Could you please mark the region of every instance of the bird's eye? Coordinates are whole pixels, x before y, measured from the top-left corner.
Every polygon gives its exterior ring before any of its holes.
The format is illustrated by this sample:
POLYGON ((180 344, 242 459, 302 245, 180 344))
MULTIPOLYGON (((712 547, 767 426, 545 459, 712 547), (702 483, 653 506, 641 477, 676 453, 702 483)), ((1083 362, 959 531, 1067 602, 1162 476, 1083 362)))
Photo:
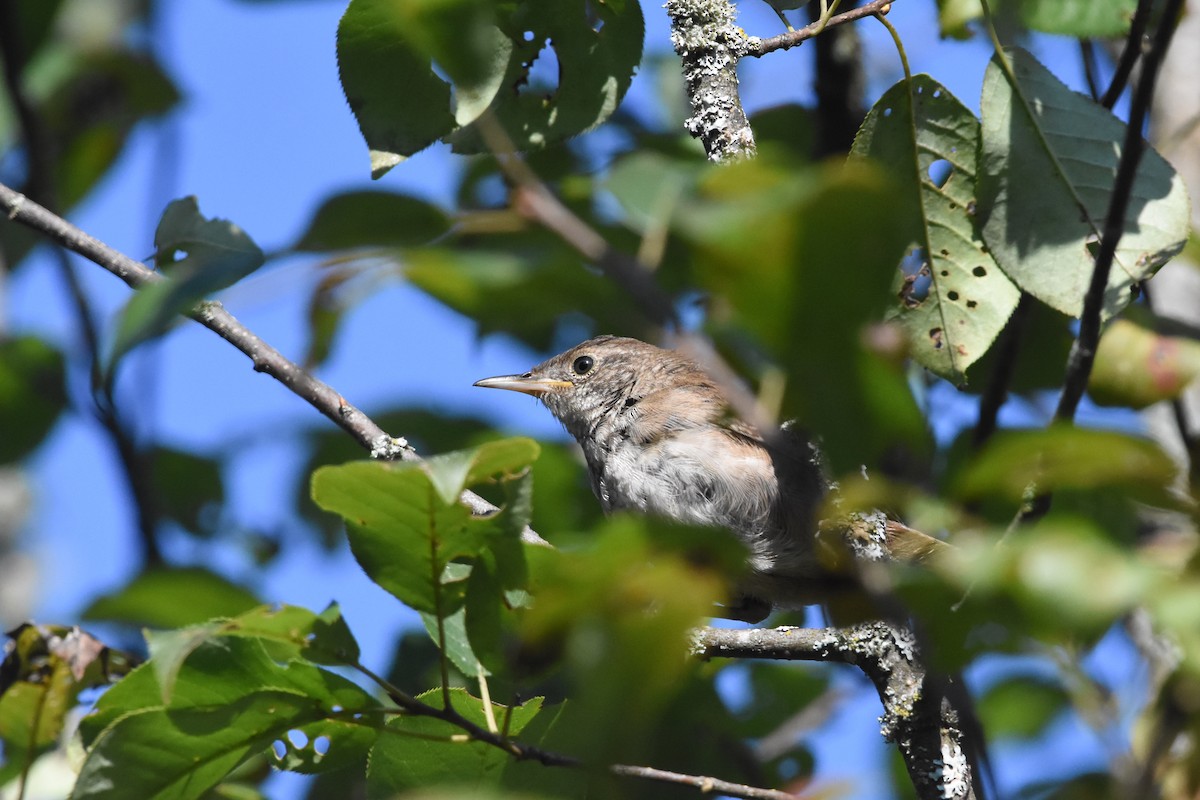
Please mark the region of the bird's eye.
POLYGON ((588 356, 580 356, 573 361, 572 368, 577 375, 582 375, 590 371, 594 365, 594 361, 592 357, 588 356))

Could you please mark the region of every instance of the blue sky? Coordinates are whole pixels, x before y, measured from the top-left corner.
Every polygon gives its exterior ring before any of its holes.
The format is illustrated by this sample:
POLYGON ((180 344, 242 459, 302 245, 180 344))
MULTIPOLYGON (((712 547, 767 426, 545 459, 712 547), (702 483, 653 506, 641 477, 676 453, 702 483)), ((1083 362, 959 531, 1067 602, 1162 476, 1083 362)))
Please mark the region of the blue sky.
MULTIPOLYGON (((115 171, 71 217, 77 225, 133 257, 147 257, 157 216, 170 198, 197 194, 203 213, 235 220, 269 251, 296 238, 320 200, 332 192, 369 186, 367 153, 338 86, 333 35, 344 4, 339 0, 261 3, 195 0, 162 4, 161 29, 152 34, 161 58, 185 97, 166 127, 138 130, 115 171)), ((167 444, 211 454, 238 445, 226 479, 237 524, 289 533, 286 513, 303 451, 290 435, 296 425, 325 426, 322 418, 205 329, 186 323, 158 344, 141 350, 124 368, 120 395, 138 415, 139 431, 167 444)), ((562 437, 557 424, 532 401, 471 389, 478 377, 523 369, 539 357, 500 338, 476 341, 473 324, 402 285, 391 284, 360 305, 348 319, 321 377, 366 411, 411 403, 484 414, 503 427, 540 437, 562 437)), ((90 598, 121 585, 134 571, 132 514, 113 457, 95 423, 69 415, 29 464, 37 500, 23 544, 39 560, 39 590, 31 612, 40 621, 71 622, 90 598)), ((337 598, 363 643, 366 664, 385 667, 394 631, 416 619, 363 577, 345 551, 332 555, 298 545, 256 587, 266 599, 318 608, 337 598)), ((318 275, 312 259, 297 257, 273 264, 221 297, 235 316, 285 353, 299 359, 307 337, 302 302, 318 275)), ((969 107, 976 108, 988 47, 939 41, 930 0, 900 0, 889 17, 902 33, 914 72, 930 71, 969 107)), ((878 776, 861 767, 864 757, 881 764, 876 702, 868 689, 837 719, 818 746, 822 780, 851 780, 857 797, 878 796, 878 776)), ((45 255, 23 268, 7 289, 11 326, 74 345, 73 322, 45 255)), ((749 111, 789 100, 808 100, 809 52, 805 48, 743 65, 744 100, 749 111)), ((377 185, 448 203, 459 162, 443 148, 433 148, 395 169, 377 185)), ((861 22, 874 96, 902 75, 890 38, 877 23, 861 22)), ((237 551, 176 539, 166 549, 177 560, 214 562, 233 577, 251 576, 252 568, 237 551)), ((79 265, 88 293, 108 321, 130 295, 124 284, 96 267, 79 265)), ((1081 86, 1074 46, 1041 39, 1035 49, 1069 84, 1081 86)), ((780 24, 766 4, 745 0, 740 24, 751 34, 779 33, 780 24)), ((669 52, 665 14, 656 2, 646 2, 648 52, 669 52)), ((644 114, 657 113, 657 89, 637 80, 627 100, 644 114)), ((967 423, 966 411, 951 410, 967 423)))

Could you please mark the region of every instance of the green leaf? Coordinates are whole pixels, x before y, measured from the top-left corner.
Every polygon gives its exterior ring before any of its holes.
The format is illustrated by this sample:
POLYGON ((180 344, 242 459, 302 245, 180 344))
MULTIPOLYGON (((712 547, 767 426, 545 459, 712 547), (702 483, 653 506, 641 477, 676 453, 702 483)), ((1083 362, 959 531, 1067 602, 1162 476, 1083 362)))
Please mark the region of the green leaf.
MULTIPOLYGON (((479 658, 475 653, 467 631, 465 606, 461 605, 453 612, 443 619, 445 642, 444 653, 456 669, 469 680, 473 680, 480 675, 487 676, 491 674, 483 665, 479 658)), ((436 615, 422 613, 421 618, 430 637, 435 643, 440 643, 436 615)))
POLYGON ((999 432, 958 478, 955 489, 958 496, 969 499, 997 495, 1019 501, 1032 486, 1038 492, 1052 492, 1062 489, 1119 488, 1172 505, 1165 495, 1174 478, 1177 469, 1171 458, 1152 442, 1117 432, 1060 425, 1043 430, 999 432))
POLYGON ((509 438, 485 443, 473 449, 429 457, 425 462, 428 473, 443 500, 447 503, 456 502, 463 489, 469 486, 476 486, 498 475, 500 481, 505 481, 524 473, 539 455, 540 448, 534 440, 523 438, 509 438))
POLYGON ((62 354, 41 340, 28 335, 0 341, 0 425, 4 432, 0 437, 0 465, 16 461, 31 453, 48 435, 66 404, 65 374, 62 354))
POLYGON ((1111 322, 1101 338, 1088 386, 1089 396, 1100 405, 1126 406, 1141 409, 1161 401, 1178 397, 1200 374, 1200 343, 1193 338, 1160 334, 1131 320, 1119 319, 1111 322))
MULTIPOLYGON (((983 121, 978 206, 984 239, 997 262, 1022 289, 1064 313, 1078 318, 1093 270, 1094 256, 1110 201, 1126 125, 1097 104, 1073 92, 1023 50, 1013 49, 993 58, 985 75, 981 106, 983 121)), ((1134 287, 1182 249, 1188 234, 1187 198, 1183 183, 1167 162, 1147 145, 1142 155, 1104 299, 1103 317, 1112 317, 1133 299, 1134 287)))
POLYGON ((342 89, 370 151, 372 178, 380 177, 393 167, 452 131, 456 122, 450 112, 451 87, 435 74, 429 61, 409 43, 405 35, 406 21, 398 11, 398 4, 384 0, 352 0, 339 23, 337 34, 337 58, 342 89))
POLYGON ((1020 7, 1021 21, 1032 30, 1078 38, 1104 38, 1124 36, 1128 31, 1138 0, 1022 0, 1020 7))
POLYGON ((202 217, 195 196, 170 202, 165 210, 155 233, 156 261, 166 277, 141 287, 125 307, 118 322, 110 359, 111 365, 138 344, 161 335, 174 321, 176 316, 191 309, 199 300, 236 282, 257 269, 264 261, 263 253, 244 231, 230 221, 202 217))
POLYGON ((170 705, 146 703, 161 692, 147 666, 133 673, 134 690, 123 690, 124 682, 103 696, 82 728, 90 747, 71 798, 199 798, 246 758, 261 753, 278 741, 290 755, 280 765, 306 770, 335 768, 361 759, 376 736, 378 702, 349 681, 300 661, 282 665, 272 661, 260 642, 238 636, 203 642, 179 669, 170 705), (319 736, 329 737, 328 754, 318 759, 312 740, 319 736), (303 748, 287 741, 289 732, 302 731, 308 740, 303 748))
POLYGON ((337 604, 332 602, 320 615, 304 608, 290 605, 276 606, 262 606, 225 622, 220 628, 222 635, 237 635, 262 639, 268 643, 268 648, 277 659, 302 657, 319 664, 340 665, 354 665, 360 657, 359 646, 345 621, 337 604))
POLYGON ((1016 307, 1021 294, 991 258, 975 230, 973 214, 979 124, 974 115, 942 86, 926 74, 893 85, 875 104, 859 132, 851 152, 854 157, 873 159, 901 178, 905 201, 898 210, 914 243, 916 263, 898 274, 895 286, 897 300, 888 317, 897 320, 907 333, 912 356, 925 367, 959 386, 966 382, 966 370, 991 346, 1016 307))
POLYGON ((425 244, 445 234, 450 228, 450 220, 440 208, 410 195, 378 191, 353 191, 331 196, 317 210, 304 233, 293 247, 298 250, 327 251, 366 247, 399 247, 425 244))
POLYGON ((979 714, 990 736, 1032 739, 1042 734, 1050 723, 1069 707, 1069 696, 1058 682, 1031 675, 1017 675, 1000 680, 986 691, 978 702, 979 714))
POLYGON ((531 574, 537 589, 536 602, 520 615, 521 656, 526 668, 560 662, 570 686, 572 724, 563 725, 556 748, 568 753, 589 753, 599 764, 620 761, 646 751, 657 738, 662 713, 688 684, 696 665, 686 655, 691 627, 712 612, 713 603, 726 598, 725 576, 712 565, 721 563, 720 554, 741 549, 725 531, 678 527, 621 515, 605 521, 569 552, 530 548, 531 574))
POLYGON ((85 619, 105 620, 155 628, 168 629, 195 624, 219 617, 232 617, 262 604, 250 590, 206 569, 197 567, 160 567, 144 571, 122 588, 94 600, 82 614, 85 619))
MULTIPOLYGON (((367 774, 368 798, 389 798, 410 790, 439 786, 455 786, 464 790, 481 791, 499 786, 506 769, 512 762, 512 757, 501 749, 480 742, 466 741, 451 741, 451 737, 461 733, 459 728, 440 720, 422 717, 397 717, 386 724, 392 735, 380 737, 372 751, 367 774)), ((498 724, 509 714, 508 732, 515 737, 537 716, 542 706, 542 698, 535 698, 511 709, 492 703, 493 717, 498 724)), ((488 725, 482 701, 459 689, 452 689, 451 699, 454 709, 468 720, 484 728, 488 725)), ((440 707, 441 694, 440 690, 421 695, 418 699, 440 707)))
POLYGON ((549 240, 543 232, 531 232, 513 236, 489 238, 490 250, 425 248, 407 253, 402 266, 405 279, 450 308, 475 320, 481 335, 502 332, 542 351, 551 348, 564 320, 581 323, 583 313, 594 319, 597 330, 638 332, 645 324, 613 282, 593 271, 580 268, 578 257, 560 242, 549 240))
POLYGON ((338 57, 342 87, 371 152, 372 174, 375 178, 440 138, 450 140, 460 153, 486 150, 472 124, 489 108, 519 149, 538 148, 580 133, 600 123, 616 109, 640 60, 644 27, 637 0, 592 4, 579 0, 522 0, 514 5, 476 0, 422 0, 401 4, 378 0, 352 0, 338 28, 338 57), (559 66, 557 87, 528 86, 529 72, 544 48, 552 48, 559 66), (435 65, 451 82, 438 77, 435 65))
MULTIPOLYGON (((1080 38, 1105 38, 1123 36, 1127 33, 1137 0, 1018 0, 1017 7, 1021 23, 1032 30, 1080 38)), ((967 23, 984 17, 980 0, 938 0, 939 18, 943 35, 962 39, 969 38, 970 33, 967 23)), ((1008 11, 1007 3, 993 3, 993 10, 1008 11)))
POLYGON ((469 511, 457 502, 448 504, 439 497, 427 473, 418 465, 362 462, 318 469, 312 477, 312 496, 318 506, 345 518, 350 547, 357 561, 371 579, 413 609, 434 614, 449 614, 453 609, 440 607, 441 574, 450 559, 475 554, 482 545, 478 524, 471 521, 469 511))
POLYGON ((1102 635, 1120 618, 1141 604, 1163 579, 1162 569, 1149 565, 1109 539, 1095 523, 1075 517, 1053 512, 1034 525, 1011 532, 999 547, 995 538, 975 537, 955 542, 961 546, 933 565, 963 588, 969 586, 999 625, 1010 626, 1019 637, 1031 635, 1055 643, 1070 641, 1080 647, 1102 635))

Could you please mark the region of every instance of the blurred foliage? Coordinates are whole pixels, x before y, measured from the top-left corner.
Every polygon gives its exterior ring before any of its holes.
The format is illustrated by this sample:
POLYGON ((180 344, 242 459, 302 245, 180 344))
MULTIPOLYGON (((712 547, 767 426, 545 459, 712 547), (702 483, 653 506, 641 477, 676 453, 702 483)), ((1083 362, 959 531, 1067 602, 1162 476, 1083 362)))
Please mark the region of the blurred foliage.
MULTIPOLYGON (((354 306, 388 281, 404 281, 473 322, 480 337, 500 333, 544 354, 596 333, 658 336, 627 295, 521 207, 488 144, 510 139, 537 178, 608 245, 648 267, 687 323, 703 330, 766 403, 819 436, 848 508, 885 508, 956 545, 926 567, 891 570, 894 594, 920 623, 928 663, 950 672, 997 653, 1039 658, 1044 670, 1011 669, 981 692, 978 714, 992 739, 1044 742, 1065 714, 1104 724, 1082 698, 1102 691, 1083 661, 1112 630, 1145 612, 1170 651, 1163 691, 1153 684, 1133 743, 1137 757, 1151 757, 1157 731, 1200 733, 1200 588, 1191 505, 1172 459, 1156 444, 1127 433, 1076 428, 1003 431, 980 449, 967 434, 936 442, 928 388, 943 382, 978 393, 1011 367, 1009 389, 1035 408, 1060 386, 1125 130, 1120 119, 1070 90, 1023 49, 1003 50, 987 66, 978 118, 929 74, 896 83, 878 96, 846 161, 813 163, 815 105, 787 104, 752 114, 760 157, 717 169, 683 132, 677 59, 643 52, 643 6, 635 0, 351 0, 336 33, 341 82, 377 177, 438 140, 467 155, 448 207, 394 191, 349 187, 322 200, 284 251, 266 255, 235 222, 204 218, 194 197, 169 204, 154 237, 155 262, 166 279, 135 294, 111 332, 111 359, 165 331, 182 312, 279 256, 308 255, 320 273, 307 298, 307 367, 323 365, 354 306), (663 90, 661 118, 620 104, 637 70, 663 90), (1009 525, 1037 495, 1053 493, 1051 512, 1032 525, 1009 525), (1176 530, 1145 532, 1148 506, 1183 520, 1176 530), (1013 364, 995 346, 1007 333, 1016 337, 1013 364), (1021 291, 1036 298, 1014 319, 1021 291)), ((365 663, 341 611, 262 606, 256 593, 201 564, 150 564, 83 610, 86 619, 145 628, 151 658, 105 693, 79 727, 87 752, 73 797, 255 797, 271 768, 319 775, 309 797, 520 797, 689 797, 693 790, 617 779, 597 768, 547 768, 482 741, 488 734, 596 764, 625 761, 803 792, 821 765, 811 741, 842 691, 830 669, 774 664, 727 667, 690 660, 688 632, 722 600, 745 555, 724 536, 623 517, 602 520, 573 446, 502 438, 482 418, 415 406, 372 415, 428 458, 424 463, 375 464, 341 431, 304 430, 285 548, 307 527, 329 548, 347 540, 364 573, 397 600, 379 614, 419 611, 426 630, 403 632, 385 677, 365 663), (469 486, 502 510, 475 518, 456 499, 469 486), (556 551, 521 540, 527 524, 554 543, 556 551)), ((132 132, 176 109, 181 94, 144 42, 155 2, 15 0, 0 41, 37 123, 32 142, 8 92, 0 97, 0 179, 69 213, 113 168, 132 132)), ((1132 409, 1179 397, 1197 376, 1198 333, 1152 317, 1135 290, 1184 245, 1186 202, 1179 177, 1151 150, 1140 169, 1105 305, 1107 326, 1089 388, 1095 401, 1132 409)), ((0 787, 56 746, 80 692, 126 673, 131 660, 76 629, 24 625, 13 632, 0 673, 0 787)), ((37 338, 5 333, 0 340, 0 464, 34 455, 66 408, 70 355, 37 338)), ((225 457, 139 441, 152 466, 147 495, 164 530, 229 541, 225 457)), ((1011 0, 993 3, 1006 40, 1031 31, 1077 37, 1125 35, 1133 1, 1011 0)), ((1030 798, 1123 797, 1129 775, 1113 769, 1033 783, 1019 793, 1030 798)), ((944 34, 978 36, 977 0, 938 0, 944 34)), ((1198 778, 1184 754, 1162 765, 1167 800, 1194 795, 1198 778)), ((36 240, 23 228, 0 222, 3 267, 18 269, 36 240)), ((896 795, 912 793, 898 772, 896 795)), ((90 368, 77 383, 95 389, 90 368)))

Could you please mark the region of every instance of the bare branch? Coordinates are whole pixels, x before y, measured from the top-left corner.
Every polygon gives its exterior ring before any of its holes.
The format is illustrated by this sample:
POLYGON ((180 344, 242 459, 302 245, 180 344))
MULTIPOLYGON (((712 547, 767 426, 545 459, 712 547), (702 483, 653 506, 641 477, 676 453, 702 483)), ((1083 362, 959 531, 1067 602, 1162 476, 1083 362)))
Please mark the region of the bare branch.
POLYGON ((761 658, 853 664, 863 671, 875 686, 885 709, 881 724, 883 737, 898 744, 919 798, 975 798, 965 736, 953 707, 942 700, 944 693, 932 685, 918 658, 916 639, 909 630, 881 621, 843 628, 810 629, 791 627, 768 629, 734 629, 700 628, 694 632, 693 653, 704 658, 761 658))
MULTIPOLYGON (((414 461, 419 460, 417 453, 403 438, 394 438, 327 384, 314 377, 243 325, 217 301, 206 301, 197 305, 187 316, 213 331, 251 359, 255 370, 270 375, 352 436, 376 459, 414 461)), ((0 183, 0 211, 9 219, 42 233, 55 242, 104 268, 134 289, 164 279, 161 275, 126 255, 117 251, 9 187, 0 183)), ((470 491, 463 493, 462 499, 475 514, 488 514, 498 510, 495 506, 470 491)), ((544 544, 544 540, 528 528, 523 536, 527 541, 544 544)))
POLYGON ((797 795, 778 790, 760 788, 730 782, 710 777, 683 774, 649 767, 622 765, 615 765, 609 768, 613 774, 641 778, 693 787, 704 794, 715 794, 751 800, 796 800, 797 795))
POLYGON ((758 57, 777 50, 785 50, 799 45, 817 35, 827 28, 848 23, 877 14, 887 14, 895 0, 873 0, 863 5, 832 17, 823 25, 818 21, 799 29, 765 39, 751 38, 747 43, 743 51, 743 56, 758 57))

